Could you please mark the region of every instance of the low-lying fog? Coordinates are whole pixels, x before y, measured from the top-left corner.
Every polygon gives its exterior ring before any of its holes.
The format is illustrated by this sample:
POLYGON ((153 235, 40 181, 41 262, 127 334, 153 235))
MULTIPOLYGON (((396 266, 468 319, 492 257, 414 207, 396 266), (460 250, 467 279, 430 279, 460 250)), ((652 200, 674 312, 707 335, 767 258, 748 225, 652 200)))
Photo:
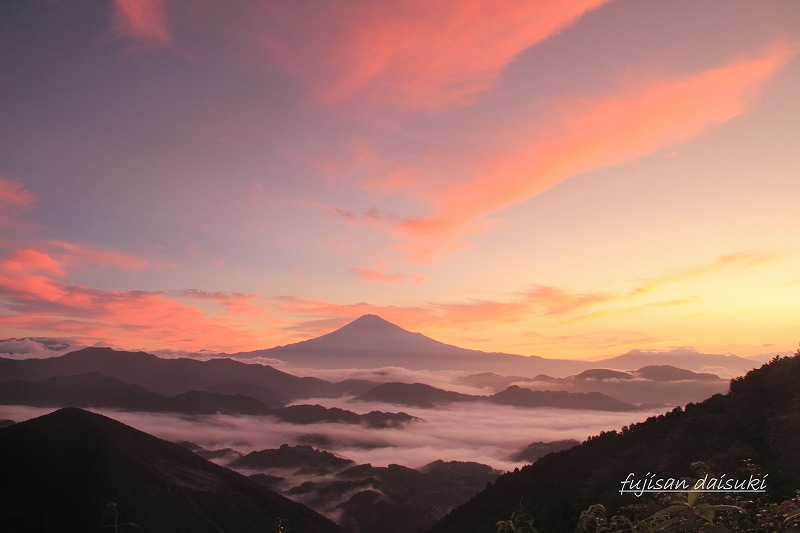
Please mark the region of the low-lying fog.
MULTIPOLYGON (((393 463, 411 467, 418 467, 438 459, 480 462, 504 471, 524 464, 509 460, 509 455, 533 442, 569 439, 583 440, 589 436, 636 422, 664 411, 612 412, 541 408, 531 409, 475 403, 450 404, 434 409, 408 407, 379 403, 349 402, 344 398, 335 399, 325 398, 296 402, 342 408, 361 413, 377 410, 395 412, 402 411, 425 420, 394 429, 369 429, 356 425, 326 423, 299 425, 280 422, 271 417, 218 415, 194 416, 116 411, 105 409, 92 410, 166 440, 175 442, 190 441, 208 449, 232 448, 242 453, 278 447, 282 444, 310 444, 316 448, 326 448, 343 457, 362 463, 384 466, 393 463), (324 441, 330 442, 327 446, 319 445, 324 441)), ((55 409, 18 406, 0 406, 0 419, 10 419, 18 422, 48 413, 55 409)))

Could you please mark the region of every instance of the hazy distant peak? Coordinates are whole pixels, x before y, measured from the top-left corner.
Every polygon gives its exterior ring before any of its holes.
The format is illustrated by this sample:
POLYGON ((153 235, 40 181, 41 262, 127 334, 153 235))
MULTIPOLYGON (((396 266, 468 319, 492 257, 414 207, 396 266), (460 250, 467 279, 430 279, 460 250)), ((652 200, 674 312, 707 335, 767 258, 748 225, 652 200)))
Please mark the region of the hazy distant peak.
POLYGON ((336 330, 318 337, 277 348, 278 352, 287 350, 294 351, 320 350, 328 352, 367 352, 373 354, 389 352, 397 354, 420 353, 426 353, 455 350, 460 353, 470 351, 442 343, 419 333, 408 331, 376 315, 366 314, 336 330))
POLYGON ((138 351, 134 352, 115 350, 109 347, 87 347, 70 352, 60 358, 65 361, 76 360, 89 361, 107 359, 133 361, 141 361, 146 360, 151 361, 160 359, 154 355, 144 352, 138 351))
POLYGON ((365 314, 352 321, 350 324, 386 324, 397 327, 397 326, 377 315, 373 314, 365 314))
POLYGON ((367 329, 375 331, 400 331, 406 333, 412 333, 388 321, 377 315, 371 314, 365 314, 356 319, 339 329, 338 331, 343 331, 355 329, 367 329))

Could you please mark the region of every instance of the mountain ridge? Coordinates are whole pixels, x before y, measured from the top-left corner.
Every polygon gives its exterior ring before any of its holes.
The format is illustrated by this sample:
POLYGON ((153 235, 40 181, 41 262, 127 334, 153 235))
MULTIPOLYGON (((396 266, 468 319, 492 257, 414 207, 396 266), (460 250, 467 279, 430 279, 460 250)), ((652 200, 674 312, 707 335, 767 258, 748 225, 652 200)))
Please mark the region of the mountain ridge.
POLYGON ((260 357, 281 360, 291 365, 319 368, 374 368, 394 366, 423 370, 445 370, 488 371, 527 375, 552 374, 562 377, 601 366, 617 370, 625 370, 652 365, 672 364, 696 372, 705 372, 707 367, 719 366, 728 369, 731 375, 739 375, 757 366, 758 362, 731 355, 703 354, 686 348, 667 351, 632 350, 617 356, 596 361, 546 358, 534 355, 522 355, 474 350, 440 342, 421 333, 408 331, 376 315, 366 314, 333 331, 310 339, 271 348, 232 354, 223 354, 243 359, 260 357), (668 361, 681 361, 679 366, 668 361))
POLYGON ((142 531, 186 531, 215 533, 221 530, 248 533, 261 533, 280 517, 288 519, 298 530, 321 533, 340 532, 339 528, 327 519, 305 507, 256 484, 242 475, 210 462, 179 445, 164 441, 104 416, 75 408, 65 408, 0 430, 0 502, 0 522, 9 530, 20 532, 48 531, 81 532, 113 527, 116 512, 120 522, 135 523, 142 531))

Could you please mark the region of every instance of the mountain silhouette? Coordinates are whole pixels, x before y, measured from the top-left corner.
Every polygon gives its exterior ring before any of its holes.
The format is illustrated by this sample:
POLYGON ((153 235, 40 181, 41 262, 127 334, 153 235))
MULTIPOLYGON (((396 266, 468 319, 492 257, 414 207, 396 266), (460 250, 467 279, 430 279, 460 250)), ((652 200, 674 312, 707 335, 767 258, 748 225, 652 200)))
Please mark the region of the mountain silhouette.
POLYGON ((238 394, 222 394, 204 391, 189 391, 170 397, 149 391, 140 385, 128 384, 96 372, 83 374, 51 377, 36 381, 17 380, 3 383, 0 389, 0 404, 10 404, 46 407, 100 407, 149 412, 171 412, 193 414, 206 414, 221 413, 255 415, 269 414, 270 410, 264 403, 254 398, 238 394))
POLYGON ((462 348, 435 340, 422 334, 408 331, 376 315, 367 314, 330 333, 308 340, 264 350, 234 354, 238 357, 264 357, 278 359, 294 365, 317 368, 376 368, 388 366, 398 366, 411 369, 489 371, 531 373, 547 372, 564 375, 584 370, 590 367, 588 362, 555 359, 499 353, 492 353, 462 348))
POLYGON ((357 402, 381 402, 427 408, 432 407, 438 403, 473 401, 480 399, 480 397, 441 389, 420 383, 411 384, 394 382, 377 385, 376 387, 352 399, 357 402))
POLYGON ((740 375, 758 366, 756 361, 732 355, 710 354, 704 354, 688 348, 680 348, 667 351, 655 351, 633 350, 618 356, 594 362, 595 367, 599 367, 623 370, 652 366, 667 365, 697 372, 714 372, 720 369, 725 369, 731 375, 740 375))
POLYGON ((335 516, 338 522, 350 532, 404 533, 418 531, 431 525, 449 510, 474 495, 501 473, 488 466, 480 463, 438 460, 416 469, 394 464, 383 467, 355 463, 326 451, 307 446, 291 446, 284 444, 280 448, 255 451, 234 461, 231 466, 244 469, 248 472, 259 471, 250 476, 254 481, 283 490, 284 494, 318 511, 335 516))
POLYGON ((457 378, 457 382, 479 388, 484 388, 499 392, 513 385, 520 385, 529 389, 588 393, 598 392, 628 403, 656 407, 682 405, 691 402, 701 401, 715 394, 727 391, 729 381, 708 373, 698 373, 667 365, 644 366, 638 370, 625 372, 600 368, 593 368, 576 375, 560 378, 544 375, 538 375, 533 378, 514 376, 503 376, 493 373, 480 373, 457 378))
POLYGON ((25 380, 33 381, 60 376, 67 376, 97 372, 125 383, 140 385, 153 392, 168 396, 172 396, 192 391, 204 391, 228 394, 244 394, 254 397, 270 406, 298 398, 337 396, 350 392, 360 392, 374 384, 351 380, 338 384, 311 377, 298 377, 265 365, 244 363, 226 358, 221 358, 204 361, 186 358, 164 359, 148 353, 119 351, 108 348, 91 347, 53 358, 20 360, 0 358, 0 381, 25 380))
POLYGON ((282 421, 295 424, 335 423, 356 424, 373 428, 397 428, 419 419, 404 413, 394 413, 377 411, 361 414, 338 408, 328 408, 318 405, 301 404, 271 409, 258 399, 239 394, 222 394, 204 391, 190 391, 169 397, 149 391, 140 385, 128 384, 93 371, 93 373, 47 378, 37 381, 17 380, 3 383, 0 387, 0 405, 26 405, 40 407, 87 407, 119 409, 129 411, 195 414, 270 415, 282 421))
POLYGON ((567 409, 580 409, 614 411, 631 411, 638 410, 639 406, 628 403, 598 392, 576 392, 540 390, 532 390, 514 385, 489 397, 488 401, 498 404, 532 408, 541 407, 551 407, 567 409))
POLYGON ((545 407, 572 409, 604 410, 613 411, 632 411, 640 408, 636 405, 631 404, 597 392, 576 392, 541 390, 533 390, 513 385, 502 391, 490 396, 469 395, 445 390, 419 383, 410 384, 394 382, 377 385, 375 388, 351 399, 355 402, 381 402, 427 408, 431 408, 439 404, 458 402, 488 402, 496 404, 530 408, 545 407))
POLYGON ((66 408, 41 417, 0 429, 0 523, 5 531, 24 532, 81 532, 112 529, 116 519, 119 531, 265 532, 280 518, 288 520, 293 531, 336 532, 339 528, 324 517, 255 483, 243 476, 208 461, 181 446, 161 440, 106 417, 75 408, 66 408))
POLYGON ((707 381, 720 380, 719 376, 709 373, 697 373, 690 370, 679 368, 669 365, 649 365, 641 368, 634 373, 639 377, 655 381, 672 381, 695 380, 707 381))

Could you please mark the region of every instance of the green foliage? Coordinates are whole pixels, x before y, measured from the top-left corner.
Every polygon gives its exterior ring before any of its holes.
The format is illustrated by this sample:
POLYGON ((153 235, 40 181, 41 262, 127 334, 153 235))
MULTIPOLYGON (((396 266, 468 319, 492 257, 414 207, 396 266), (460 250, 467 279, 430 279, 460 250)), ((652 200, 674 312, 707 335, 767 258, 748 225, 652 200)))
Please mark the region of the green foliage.
POLYGON ((279 517, 272 523, 272 531, 275 533, 290 533, 290 524, 289 520, 281 517, 279 517))
POLYGON ((537 533, 537 531, 534 527, 534 521, 533 517, 522 509, 522 503, 520 500, 520 509, 513 512, 510 520, 503 520, 496 523, 497 533, 537 533))
POLYGON ((603 505, 595 504, 583 511, 575 529, 575 533, 778 533, 800 533, 800 492, 793 498, 778 504, 765 501, 749 501, 737 493, 717 494, 690 492, 676 495, 664 495, 658 501, 658 509, 650 515, 640 519, 632 519, 622 513, 609 518, 603 505))

